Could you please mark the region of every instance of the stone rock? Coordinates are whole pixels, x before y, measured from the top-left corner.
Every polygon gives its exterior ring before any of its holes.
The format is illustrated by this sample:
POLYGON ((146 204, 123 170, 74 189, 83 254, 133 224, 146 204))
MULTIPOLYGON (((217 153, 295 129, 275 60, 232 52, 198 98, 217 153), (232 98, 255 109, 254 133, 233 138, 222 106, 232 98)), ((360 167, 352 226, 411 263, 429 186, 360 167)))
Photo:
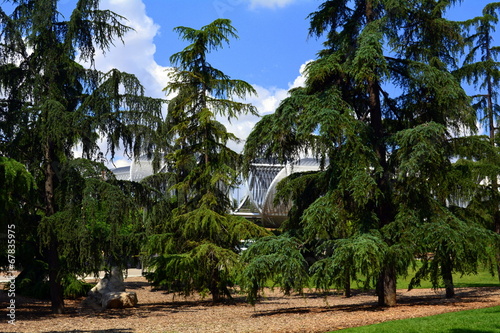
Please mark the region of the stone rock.
POLYGON ((93 294, 99 298, 105 293, 112 292, 125 291, 125 287, 124 282, 122 271, 116 267, 113 267, 111 273, 107 275, 102 279, 89 291, 89 295, 93 294), (100 295, 95 294, 101 294, 100 295))
POLYGON ((117 308, 127 308, 134 307, 138 302, 137 296, 135 292, 108 292, 103 295, 102 300, 102 309, 117 308))
POLYGON ((125 286, 122 271, 116 267, 113 267, 111 272, 102 279, 89 291, 87 298, 84 303, 92 308, 96 308, 100 307, 101 309, 114 308, 119 308, 134 307, 138 302, 136 292, 125 292, 125 286))

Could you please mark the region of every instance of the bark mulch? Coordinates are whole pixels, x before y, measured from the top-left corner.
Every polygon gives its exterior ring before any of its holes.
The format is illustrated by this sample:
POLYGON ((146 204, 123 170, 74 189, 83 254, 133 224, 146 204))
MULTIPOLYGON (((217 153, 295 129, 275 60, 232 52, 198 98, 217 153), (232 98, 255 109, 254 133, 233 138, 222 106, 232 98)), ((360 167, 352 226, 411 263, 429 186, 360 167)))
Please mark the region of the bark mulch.
POLYGON ((324 332, 392 320, 426 316, 455 311, 488 307, 500 305, 500 287, 456 288, 457 297, 450 299, 444 299, 444 291, 435 291, 427 289, 418 289, 410 291, 398 290, 398 304, 394 307, 386 308, 377 306, 377 299, 373 292, 357 292, 350 299, 334 293, 327 296, 309 290, 303 295, 284 296, 277 291, 267 290, 263 299, 254 306, 247 304, 243 296, 236 295, 233 304, 225 304, 213 305, 210 300, 197 296, 185 297, 177 296, 160 291, 152 290, 144 278, 126 278, 127 291, 136 291, 139 302, 137 307, 129 309, 115 309, 103 311, 83 306, 81 300, 66 300, 67 313, 60 315, 51 315, 49 303, 16 295, 16 325, 8 324, 7 307, 9 299, 5 291, 0 291, 0 332, 67 332, 90 333, 180 332, 184 333, 195 332, 324 332))

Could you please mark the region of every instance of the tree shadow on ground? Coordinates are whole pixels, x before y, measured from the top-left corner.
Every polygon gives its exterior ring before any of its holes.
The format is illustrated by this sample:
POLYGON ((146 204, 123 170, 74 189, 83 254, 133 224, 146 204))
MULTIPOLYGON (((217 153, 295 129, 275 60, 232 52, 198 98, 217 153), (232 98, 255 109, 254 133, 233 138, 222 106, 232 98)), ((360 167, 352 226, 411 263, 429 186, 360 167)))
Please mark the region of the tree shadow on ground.
MULTIPOLYGON (((66 302, 66 313, 62 315, 55 315, 51 313, 49 302, 30 299, 17 298, 16 303, 17 307, 16 316, 24 321, 34 321, 44 318, 63 316, 70 318, 76 316, 86 318, 119 319, 126 318, 133 316, 143 318, 151 316, 167 316, 173 313, 192 313, 205 311, 215 306, 230 306, 253 307, 246 302, 246 297, 240 294, 234 294, 231 302, 214 304, 210 299, 191 299, 180 296, 173 296, 172 301, 160 302, 139 303, 136 307, 124 309, 110 309, 103 311, 88 309, 84 309, 80 306, 82 299, 66 302)), ((335 304, 335 297, 343 297, 338 292, 320 293, 312 291, 306 292, 302 295, 295 294, 290 297, 302 297, 304 300, 316 298, 325 298, 324 306, 286 307, 287 297, 280 295, 272 294, 264 295, 253 309, 252 317, 261 317, 285 314, 300 314, 330 312, 337 312, 337 311, 354 313, 367 311, 372 312, 383 312, 389 308, 377 306, 376 297, 373 290, 367 291, 355 291, 352 303, 342 304, 335 304), (278 308, 266 310, 258 308, 259 304, 271 304, 278 308), (356 301, 356 296, 374 296, 368 301, 360 302, 356 301)), ((418 306, 429 305, 438 307, 475 302, 483 302, 482 298, 485 294, 493 291, 498 292, 498 288, 479 288, 457 289, 457 298, 447 299, 440 293, 429 293, 425 295, 414 295, 404 292, 398 293, 398 305, 405 306, 418 306)), ((137 290, 149 287, 148 282, 127 282, 127 290, 137 290)), ((4 301, 6 296, 3 292, 0 292, 0 301, 4 301)), ((129 333, 127 331, 108 331, 103 332, 129 333)), ((0 315, 5 316, 5 311, 0 308, 0 315)), ((91 333, 100 331, 80 331, 84 333, 91 333)), ((152 292, 165 293, 165 291, 158 290, 152 292)), ((457 331, 453 333, 463 333, 457 331)))
POLYGON ((126 282, 126 288, 127 290, 131 289, 130 290, 146 288, 150 286, 151 286, 151 284, 145 281, 134 281, 132 282, 126 282))
MULTIPOLYGON (((105 329, 103 330, 73 330, 70 332, 75 333, 131 333, 136 332, 132 329, 105 329)), ((63 333, 68 332, 65 330, 63 331, 48 331, 44 333, 63 333)), ((16 333, 14 332, 3 332, 6 333, 16 333)))
MULTIPOLYGON (((495 288, 487 288, 458 290, 455 298, 446 299, 438 290, 435 294, 419 295, 398 295, 398 301, 396 306, 405 306, 409 307, 426 306, 433 306, 437 307, 454 305, 455 303, 460 304, 484 302, 485 303, 490 302, 484 298, 484 294, 493 291, 498 291, 498 287, 495 288)), ((333 312, 382 312, 391 308, 389 307, 378 306, 376 299, 372 302, 367 302, 352 304, 337 304, 313 307, 309 306, 260 311, 252 315, 252 317, 258 317, 279 315, 286 314, 301 314, 310 313, 333 312)), ((311 293, 303 296, 306 298, 332 296, 338 295, 338 293, 311 293)), ((351 298, 355 301, 356 295, 374 295, 374 291, 366 291, 364 292, 358 292, 351 298)), ((463 333, 459 331, 452 333, 463 333)))

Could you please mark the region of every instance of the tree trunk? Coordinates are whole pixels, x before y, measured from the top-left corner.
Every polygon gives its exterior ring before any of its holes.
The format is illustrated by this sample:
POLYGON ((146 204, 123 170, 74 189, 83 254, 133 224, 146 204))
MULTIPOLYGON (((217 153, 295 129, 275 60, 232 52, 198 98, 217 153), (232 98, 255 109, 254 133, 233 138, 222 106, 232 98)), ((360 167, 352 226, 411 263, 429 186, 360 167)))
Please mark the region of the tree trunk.
POLYGON ((377 285, 378 305, 383 306, 396 306, 396 273, 394 268, 386 266, 382 271, 379 278, 377 285))
POLYGON ((348 298, 352 296, 351 289, 350 273, 348 271, 346 274, 346 278, 344 288, 344 294, 346 298, 348 298))
MULTIPOLYGON (((58 244, 56 236, 51 231, 49 248, 46 250, 49 272, 49 286, 52 312, 55 313, 60 314, 64 312, 64 306, 63 289, 61 283, 61 270, 58 251, 58 244)), ((45 204, 46 204, 45 211, 46 216, 49 217, 55 214, 56 208, 54 198, 54 192, 56 173, 53 166, 54 158, 54 151, 53 144, 50 140, 46 143, 45 152, 45 204)))
MULTIPOLYGON (((378 217, 380 229, 391 222, 393 219, 393 209, 391 201, 390 174, 387 163, 387 151, 383 141, 384 137, 384 131, 382 121, 382 115, 378 84, 375 82, 370 82, 368 88, 370 102, 371 126, 373 130, 373 143, 380 165, 384 170, 381 177, 377 181, 379 190, 383 193, 383 199, 377 205, 375 211, 378 217)), ((377 284, 378 300, 378 304, 382 306, 392 306, 396 305, 396 273, 394 268, 386 264, 382 271, 377 284)))
MULTIPOLYGON (((381 177, 377 181, 377 185, 382 195, 383 199, 374 208, 379 220, 379 228, 382 228, 393 220, 393 209, 391 199, 391 191, 390 182, 391 176, 387 161, 387 149, 384 140, 385 132, 383 122, 382 107, 380 97, 381 93, 379 83, 376 79, 369 79, 367 87, 368 99, 369 103, 370 125, 373 132, 373 146, 379 162, 383 170, 381 177)), ((382 306, 392 306, 396 305, 396 272, 394 266, 386 263, 380 274, 377 284, 378 304, 382 306)), ((373 22, 376 18, 374 6, 375 1, 369 0, 366 1, 365 14, 367 23, 373 22)))
POLYGON ((445 287, 446 293, 446 298, 451 298, 455 297, 454 282, 453 284, 452 268, 451 259, 449 259, 448 262, 442 264, 441 267, 441 272, 445 287))
POLYGON ((47 255, 49 270, 49 287, 51 302, 51 306, 52 312, 56 314, 60 314, 64 313, 64 305, 63 290, 61 282, 60 269, 59 257, 57 247, 57 243, 53 240, 48 251, 47 250, 47 255))
POLYGON ((209 287, 212 297, 213 303, 219 303, 221 300, 221 294, 219 286, 220 278, 217 268, 215 268, 214 272, 213 272, 211 281, 209 283, 209 287))
MULTIPOLYGON (((495 215, 495 232, 498 234, 500 234, 500 212, 497 211, 495 215)), ((497 272, 499 280, 500 283, 500 250, 497 250, 496 256, 497 258, 497 272)))

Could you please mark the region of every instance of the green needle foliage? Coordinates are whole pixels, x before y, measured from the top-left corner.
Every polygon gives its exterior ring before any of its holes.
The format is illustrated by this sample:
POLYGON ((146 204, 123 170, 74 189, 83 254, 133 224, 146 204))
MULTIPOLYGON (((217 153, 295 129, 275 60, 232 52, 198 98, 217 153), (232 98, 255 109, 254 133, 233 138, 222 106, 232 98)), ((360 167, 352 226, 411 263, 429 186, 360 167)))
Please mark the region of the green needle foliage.
MULTIPOLYGON (((124 214, 117 214, 115 219, 109 220, 120 209, 108 207, 102 202, 87 220, 81 216, 91 202, 86 196, 101 196, 109 190, 106 179, 92 173, 86 177, 85 167, 95 171, 95 167, 90 165, 73 166, 73 147, 81 145, 84 159, 100 161, 108 151, 113 159, 116 149, 121 147, 137 156, 146 148, 161 117, 161 101, 144 97, 144 89, 135 76, 114 69, 104 74, 94 69, 93 60, 97 51, 104 51, 132 30, 122 23, 124 17, 107 10, 99 10, 99 0, 79 0, 67 21, 58 11, 58 1, 52 0, 4 1, 0 11, 0 154, 13 158, 23 164, 34 177, 38 190, 38 197, 29 229, 33 235, 22 239, 33 241, 31 259, 47 265, 53 311, 59 313, 64 310, 62 281, 65 274, 82 273, 95 270, 102 257, 89 256, 88 268, 82 267, 82 255, 102 251, 114 258, 122 257, 126 252, 118 251, 118 245, 110 247, 106 243, 86 242, 87 233, 80 234, 74 231, 94 227, 88 224, 103 224, 103 237, 107 240, 124 240, 119 236, 121 224, 131 221, 128 217, 117 225, 113 225, 124 214), (100 152, 98 145, 100 139, 107 141, 107 151, 100 152), (90 64, 90 68, 86 68, 76 60, 90 64), (73 172, 79 177, 64 178, 73 172), (74 187, 75 192, 65 190, 74 187)), ((46 271, 35 276, 42 282, 48 276, 46 271)), ((126 200, 123 196, 117 196, 116 201, 126 200)))
POLYGON ((167 119, 164 127, 167 174, 161 182, 165 185, 164 198, 149 212, 147 226, 151 233, 146 251, 154 256, 150 264, 153 272, 147 277, 156 285, 187 294, 197 291, 211 294, 214 302, 218 302, 225 296, 231 297, 228 288, 233 284, 241 267, 240 257, 237 251, 241 241, 265 235, 266 231, 243 218, 230 215, 231 203, 228 192, 238 184, 241 156, 226 146, 230 140, 237 141, 237 137, 231 133, 217 120, 216 116, 226 117, 230 120, 244 113, 257 113, 252 105, 231 100, 235 98, 243 98, 248 94, 256 92, 247 82, 232 79, 221 71, 211 66, 207 59, 208 53, 221 48, 232 38, 236 38, 236 31, 227 19, 218 19, 198 30, 186 27, 175 27, 181 38, 191 43, 182 51, 173 55, 170 60, 176 66, 171 75, 172 82, 164 89, 168 93, 176 93, 175 97, 169 101, 167 119), (163 216, 158 212, 169 212, 163 216))
POLYGON ((24 165, 10 158, 0 156, 0 220, 1 258, 2 266, 9 266, 8 256, 9 254, 20 260, 21 254, 19 240, 27 236, 25 231, 30 223, 23 224, 15 223, 21 221, 29 221, 30 216, 33 212, 32 206, 35 202, 36 192, 36 183, 34 178, 26 169, 24 165), (8 232, 13 233, 10 239, 8 232), (11 245, 9 250, 9 244, 11 245))
POLYGON ((307 275, 307 264, 301 252, 301 245, 299 241, 290 237, 281 237, 270 236, 262 238, 243 252, 242 259, 250 264, 245 266, 242 272, 242 288, 248 295, 249 302, 253 304, 258 300, 259 293, 270 282, 277 286, 287 295, 293 290, 301 293, 303 286, 308 284, 307 275))
POLYGON ((244 151, 246 164, 261 157, 282 163, 293 163, 303 152, 316 156, 324 167, 314 178, 307 174, 297 176, 283 185, 284 193, 296 204, 284 229, 293 227, 304 243, 316 249, 316 261, 310 270, 318 287, 336 286, 348 290, 352 279, 362 276, 376 286, 380 305, 393 306, 396 302, 396 276, 405 274, 417 255, 428 252, 436 254, 433 264, 442 268, 440 272, 431 276, 435 283, 440 276, 446 283, 449 298, 453 295, 452 272, 467 274, 475 271, 479 261, 486 260, 477 253, 493 243, 492 234, 481 224, 476 213, 459 205, 458 201, 477 189, 477 178, 471 178, 474 171, 455 161, 463 155, 470 156, 470 145, 481 146, 481 140, 475 137, 460 138, 462 132, 474 133, 476 118, 470 100, 451 71, 457 69, 458 57, 465 44, 459 24, 444 18, 445 11, 457 1, 441 1, 344 0, 323 2, 317 11, 310 15, 310 35, 326 36, 325 49, 318 53, 318 58, 307 66, 305 87, 292 90, 274 113, 263 118, 248 138, 244 151), (482 244, 478 251, 474 244, 482 244))
MULTIPOLYGON (((498 123, 500 107, 497 99, 498 95, 496 91, 499 87, 500 71, 500 64, 497 60, 500 48, 493 45, 493 34, 499 19, 500 2, 493 2, 484 7, 481 16, 462 22, 467 37, 468 51, 463 66, 455 72, 458 76, 474 86, 478 92, 473 96, 473 105, 477 112, 482 124, 488 129, 488 140, 491 147, 483 150, 485 154, 484 158, 474 159, 476 169, 481 170, 482 188, 475 194, 483 198, 483 204, 491 216, 490 221, 490 228, 500 235, 500 211, 498 207, 500 199, 498 189, 499 162, 498 141, 497 135, 498 131, 498 123)), ((497 255, 497 271, 500 279, 500 251, 497 255)))
POLYGON ((6 225, 9 220, 12 221, 20 220, 26 204, 32 203, 34 193, 36 189, 36 184, 34 178, 26 169, 24 165, 10 158, 0 156, 0 185, 1 190, 0 195, 0 200, 1 204, 0 209, 0 219, 2 222, 2 233, 6 229, 6 225))

